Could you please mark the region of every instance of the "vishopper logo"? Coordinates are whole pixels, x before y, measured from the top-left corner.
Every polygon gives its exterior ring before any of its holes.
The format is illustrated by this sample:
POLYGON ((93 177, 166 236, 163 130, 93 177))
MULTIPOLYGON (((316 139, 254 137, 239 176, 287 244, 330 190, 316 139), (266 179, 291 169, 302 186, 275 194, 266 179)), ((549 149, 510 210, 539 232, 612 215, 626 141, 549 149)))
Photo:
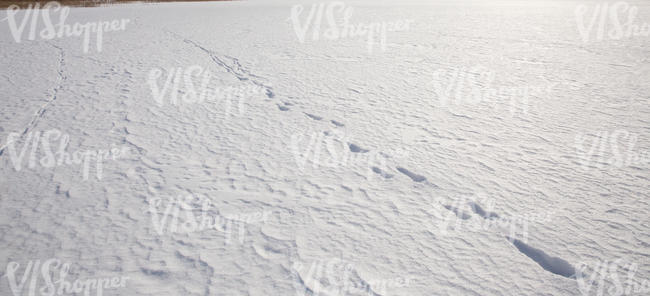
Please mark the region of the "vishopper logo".
POLYGON ((601 41, 607 39, 617 40, 639 36, 650 37, 650 24, 645 22, 641 23, 637 23, 638 7, 622 1, 619 1, 612 4, 608 3, 597 4, 591 7, 584 5, 580 5, 576 7, 575 12, 577 26, 583 42, 588 43, 592 37, 597 41, 601 41))
MULTIPOLYGON (((306 170, 308 162, 311 162, 313 169, 317 169, 322 166, 331 168, 361 166, 367 168, 367 178, 372 179, 374 175, 380 175, 385 178, 390 178, 394 175, 388 174, 387 159, 387 154, 362 148, 354 143, 351 137, 344 133, 336 130, 321 132, 313 132, 310 134, 292 134, 290 147, 298 168, 301 172, 306 170)), ((396 157, 402 157, 407 154, 403 151, 395 151, 396 157)))
POLYGON ((208 70, 196 65, 185 68, 180 67, 172 68, 155 68, 150 71, 148 77, 148 83, 150 87, 154 101, 160 106, 164 105, 167 100, 171 105, 188 104, 208 102, 224 104, 226 115, 230 114, 234 99, 238 100, 236 104, 240 115, 245 112, 244 102, 247 98, 264 95, 266 90, 264 87, 256 85, 242 86, 235 87, 231 86, 223 87, 213 87, 219 83, 213 79, 217 78, 208 70))
POLYGON ((10 262, 7 266, 5 275, 9 283, 10 288, 14 296, 26 295, 31 296, 41 295, 45 296, 62 295, 83 295, 88 296, 94 294, 99 296, 103 295, 104 290, 124 288, 129 277, 118 277, 75 279, 72 283, 66 279, 71 268, 71 264, 62 262, 58 259, 49 259, 42 262, 39 260, 27 262, 24 268, 21 268, 21 264, 17 262, 10 262), (21 277, 19 270, 23 270, 21 277), (24 286, 29 282, 29 287, 24 286))
POLYGON ((599 131, 589 134, 578 134, 575 138, 575 150, 583 170, 587 170, 591 168, 597 168, 602 169, 606 167, 642 166, 650 163, 650 156, 649 151, 642 151, 637 146, 639 135, 625 130, 616 130, 612 131, 599 131))
POLYGON ((41 9, 40 3, 30 4, 28 8, 23 10, 16 5, 8 6, 6 19, 15 42, 19 43, 23 40, 23 36, 28 23, 30 24, 27 39, 32 40, 39 38, 46 40, 50 40, 55 38, 72 37, 78 37, 83 36, 83 52, 88 54, 90 47, 91 32, 95 36, 97 52, 101 52, 103 43, 104 33, 114 31, 122 31, 126 29, 126 24, 131 20, 125 19, 106 21, 90 22, 83 24, 78 22, 71 24, 66 23, 71 8, 63 6, 57 2, 54 1, 46 3, 41 9), (39 15, 41 16, 43 29, 37 34, 39 26, 39 15), (58 15, 58 23, 52 20, 53 15, 58 15), (20 21, 16 20, 20 12, 24 12, 20 21))
POLYGON ((70 141, 70 136, 56 129, 43 132, 39 131, 33 132, 28 132, 19 153, 16 147, 17 142, 21 139, 24 134, 16 133, 10 133, 7 138, 7 143, 0 152, 1 155, 7 150, 14 168, 17 172, 22 170, 28 148, 31 143, 31 147, 27 161, 27 168, 34 169, 39 165, 45 168, 51 168, 64 165, 81 165, 83 180, 89 180, 91 163, 94 159, 97 180, 101 180, 103 173, 103 165, 105 160, 116 160, 129 154, 129 147, 123 146, 119 147, 114 146, 108 149, 92 150, 78 150, 71 153, 66 150, 70 141), (43 155, 39 160, 38 155, 39 147, 42 148, 43 155), (58 139, 58 148, 55 153, 52 149, 58 139))
POLYGON ((387 32, 409 31, 413 20, 402 20, 387 22, 357 23, 350 24, 353 12, 353 8, 345 5, 343 2, 330 2, 325 3, 312 4, 308 14, 305 16, 303 21, 300 20, 305 9, 304 5, 294 5, 291 10, 291 14, 290 19, 297 37, 300 43, 305 43, 308 32, 311 30, 311 40, 316 41, 321 39, 334 40, 348 38, 367 37, 367 49, 370 54, 374 51, 375 44, 379 43, 381 51, 386 51, 387 47, 387 32), (321 32, 321 26, 324 18, 327 23, 327 29, 321 32))
POLYGON ((434 72, 432 82, 435 92, 441 105, 450 109, 454 106, 489 104, 496 112, 504 105, 513 117, 518 112, 526 115, 531 107, 530 96, 543 94, 544 92, 549 93, 552 86, 545 87, 531 86, 526 85, 512 87, 506 86, 494 87, 494 81, 496 76, 495 72, 482 66, 476 66, 469 68, 455 68, 446 70, 440 69, 434 72))
POLYGON ((581 263, 576 266, 576 282, 580 291, 583 296, 602 296, 609 295, 613 296, 634 295, 648 295, 650 292, 650 284, 647 279, 638 279, 636 275, 638 271, 638 264, 622 259, 610 260, 603 260, 590 263, 581 263))
POLYGON ((538 213, 523 215, 501 215, 493 211, 496 203, 495 199, 489 197, 483 194, 469 196, 463 196, 449 203, 444 201, 439 198, 433 201, 432 213, 435 219, 434 228, 438 230, 436 233, 442 236, 446 236, 459 233, 464 231, 473 232, 483 232, 487 231, 502 232, 508 232, 508 236, 510 240, 518 239, 524 242, 528 242, 529 232, 529 225, 532 223, 546 223, 554 213, 538 213))
POLYGON ((377 279, 365 280, 360 277, 352 264, 337 258, 331 258, 329 259, 320 259, 309 262, 305 262, 295 261, 292 265, 292 274, 294 286, 297 296, 303 296, 308 295, 312 296, 363 295, 389 295, 388 289, 409 286, 412 279, 399 277, 388 279, 377 279))
POLYGON ((209 198, 205 197, 190 195, 167 199, 154 198, 149 201, 149 207, 148 211, 152 216, 152 223, 156 232, 160 235, 179 233, 184 234, 203 231, 214 230, 224 233, 225 239, 225 244, 229 244, 233 236, 233 229, 237 226, 239 243, 243 243, 245 239, 247 225, 258 223, 265 223, 272 211, 260 211, 230 214, 221 214, 213 205, 209 198))

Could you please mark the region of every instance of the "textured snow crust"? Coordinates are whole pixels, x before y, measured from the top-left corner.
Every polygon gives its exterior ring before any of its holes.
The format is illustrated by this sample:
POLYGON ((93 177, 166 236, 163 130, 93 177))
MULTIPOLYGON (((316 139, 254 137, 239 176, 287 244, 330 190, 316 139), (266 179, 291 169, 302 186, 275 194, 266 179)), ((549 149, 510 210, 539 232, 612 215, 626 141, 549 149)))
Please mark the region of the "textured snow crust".
MULTIPOLYGON (((365 38, 299 41, 291 19, 292 3, 252 1, 197 3, 137 4, 96 8, 72 8, 68 20, 82 22, 129 19, 125 30, 105 34, 102 51, 83 52, 80 37, 15 42, 5 22, 0 27, 2 109, 0 115, 0 223, 0 295, 12 295, 7 266, 17 261, 19 280, 28 263, 54 258, 71 264, 68 280, 127 276, 125 287, 104 289, 104 295, 640 295, 648 292, 616 294, 616 279, 597 262, 618 262, 620 279, 640 288, 650 275, 650 189, 648 155, 650 148, 650 40, 647 36, 584 43, 576 26, 575 6, 598 4, 590 1, 378 2, 368 1, 344 2, 354 9, 354 22, 413 20, 408 30, 388 33, 386 50, 377 47, 369 53, 365 38), (190 103, 156 102, 149 83, 152 69, 187 69, 195 65, 212 73, 208 89, 240 88, 257 90, 251 94, 228 99, 190 103), (55 130, 69 136, 68 152, 120 149, 119 156, 103 161, 100 175, 94 161, 85 176, 83 165, 29 166, 30 145, 18 170, 6 140, 15 132, 17 154, 31 135, 55 130), (459 73, 494 72, 492 85, 478 85, 478 89, 497 89, 496 100, 471 103, 441 100, 440 93, 459 73), (632 151, 646 157, 621 165, 609 163, 611 149, 596 150, 587 161, 575 142, 582 138, 585 150, 610 141, 615 133, 637 136, 632 151), (178 216, 181 222, 206 217, 211 223, 170 229, 160 225, 166 206, 183 204, 178 216), (515 90, 530 89, 528 100, 514 102, 497 90, 515 90), (587 290, 584 282, 593 274, 605 274, 587 290), (588 278, 575 278, 578 269, 588 278)), ((640 0, 638 21, 650 21, 650 4, 640 0)), ((312 5, 304 2, 303 20, 312 5)), ((29 281, 20 295, 28 295, 29 281)), ((45 155, 41 146, 36 162, 45 155)))

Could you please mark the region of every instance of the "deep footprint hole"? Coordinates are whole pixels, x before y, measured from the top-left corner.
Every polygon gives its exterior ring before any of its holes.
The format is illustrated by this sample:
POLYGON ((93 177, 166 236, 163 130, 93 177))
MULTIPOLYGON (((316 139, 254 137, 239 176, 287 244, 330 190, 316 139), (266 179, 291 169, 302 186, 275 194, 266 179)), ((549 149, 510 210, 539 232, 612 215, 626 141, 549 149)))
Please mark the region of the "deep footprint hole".
POLYGON ((508 238, 519 251, 540 265, 544 269, 550 272, 564 277, 569 278, 575 279, 576 272, 574 267, 570 263, 563 259, 556 257, 551 256, 547 254, 543 251, 539 249, 533 247, 517 239, 508 238))

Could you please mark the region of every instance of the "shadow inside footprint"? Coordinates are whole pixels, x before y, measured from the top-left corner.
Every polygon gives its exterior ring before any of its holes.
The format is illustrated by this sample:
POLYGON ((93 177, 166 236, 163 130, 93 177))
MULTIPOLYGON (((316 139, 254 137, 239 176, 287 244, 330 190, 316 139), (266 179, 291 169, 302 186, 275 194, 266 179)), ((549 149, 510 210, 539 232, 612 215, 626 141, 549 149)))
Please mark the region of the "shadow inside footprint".
POLYGON ((287 111, 290 109, 286 107, 281 105, 278 105, 279 110, 283 111, 287 111))
POLYGON ((380 169, 381 168, 376 167, 372 167, 372 171, 378 174, 387 179, 391 178, 394 176, 391 174, 389 174, 380 169))
POLYGON ((323 119, 324 118, 316 115, 315 115, 307 113, 303 113, 306 115, 310 118, 314 120, 315 120, 319 121, 323 119))
POLYGON ((409 177, 415 182, 422 182, 426 180, 426 178, 425 177, 414 173, 406 169, 401 167, 397 167, 397 170, 402 173, 409 177))
POLYGON ((344 124, 334 120, 331 120, 331 123, 338 127, 340 127, 344 126, 344 124))
POLYGON ((354 144, 349 144, 349 148, 351 152, 358 153, 365 153, 369 151, 370 150, 360 148, 360 147, 354 144))
POLYGON ((483 218, 488 219, 495 218, 499 218, 499 215, 493 212, 488 212, 484 210, 481 206, 474 202, 469 202, 469 204, 473 212, 477 214, 483 218))
POLYGON ((516 239, 508 238, 519 251, 527 256, 540 265, 544 269, 555 274, 568 278, 575 278, 575 268, 569 263, 565 260, 560 258, 550 256, 543 251, 528 245, 521 241, 516 239))
POLYGON ((464 211, 462 211, 456 207, 453 207, 449 205, 444 205, 445 208, 451 211, 458 217, 464 220, 467 220, 471 218, 471 216, 467 213, 464 211))

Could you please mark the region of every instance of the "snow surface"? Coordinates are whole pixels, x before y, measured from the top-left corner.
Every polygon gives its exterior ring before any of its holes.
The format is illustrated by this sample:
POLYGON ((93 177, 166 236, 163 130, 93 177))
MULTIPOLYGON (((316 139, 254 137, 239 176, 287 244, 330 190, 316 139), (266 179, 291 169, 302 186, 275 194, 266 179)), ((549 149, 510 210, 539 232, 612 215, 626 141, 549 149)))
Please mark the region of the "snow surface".
MULTIPOLYGON (((15 42, 5 20, 0 27, 2 107, 0 111, 0 136, 6 148, 10 133, 21 133, 15 145, 19 151, 30 133, 58 130, 69 136, 68 151, 128 148, 127 154, 104 162, 100 179, 93 161, 85 181, 80 164, 28 167, 29 149, 18 171, 7 148, 0 154, 0 295, 12 295, 5 265, 55 258, 72 265, 68 279, 128 277, 125 287, 105 290, 104 295, 430 295, 615 295, 598 289, 598 280, 586 294, 574 276, 581 263, 624 260, 637 266, 633 281, 639 284, 650 277, 650 186, 647 161, 620 166, 598 163, 583 166, 575 145, 576 136, 623 130, 639 136, 633 150, 646 155, 650 147, 650 69, 648 36, 583 43, 575 24, 574 7, 601 2, 540 1, 410 2, 346 1, 353 8, 355 22, 413 20, 409 31, 388 33, 388 48, 368 52, 364 38, 299 42, 290 19, 292 3, 251 1, 200 3, 135 4, 96 8, 72 8, 68 20, 81 22, 130 19, 124 31, 105 33, 102 51, 83 52, 80 37, 15 42), (185 69, 195 64, 213 73, 210 88, 256 87, 261 91, 227 110, 226 102, 157 105, 147 80, 152 69, 179 67, 185 69), (435 86, 458 69, 473 69, 478 66, 496 72, 495 88, 536 87, 544 92, 532 92, 527 111, 510 111, 508 103, 442 105, 435 86), (264 219, 233 230, 201 229, 187 233, 158 231, 153 210, 163 211, 167 200, 188 195, 211 200, 211 218, 262 212, 264 219), (529 217, 527 228, 502 225, 478 228, 487 221, 516 216, 529 217), (307 154, 312 139, 320 146, 321 161, 307 154), (329 148, 317 139, 331 139, 329 148), (335 163, 344 156, 353 160, 335 163)), ((639 1, 639 20, 650 20, 650 2, 639 1)))

